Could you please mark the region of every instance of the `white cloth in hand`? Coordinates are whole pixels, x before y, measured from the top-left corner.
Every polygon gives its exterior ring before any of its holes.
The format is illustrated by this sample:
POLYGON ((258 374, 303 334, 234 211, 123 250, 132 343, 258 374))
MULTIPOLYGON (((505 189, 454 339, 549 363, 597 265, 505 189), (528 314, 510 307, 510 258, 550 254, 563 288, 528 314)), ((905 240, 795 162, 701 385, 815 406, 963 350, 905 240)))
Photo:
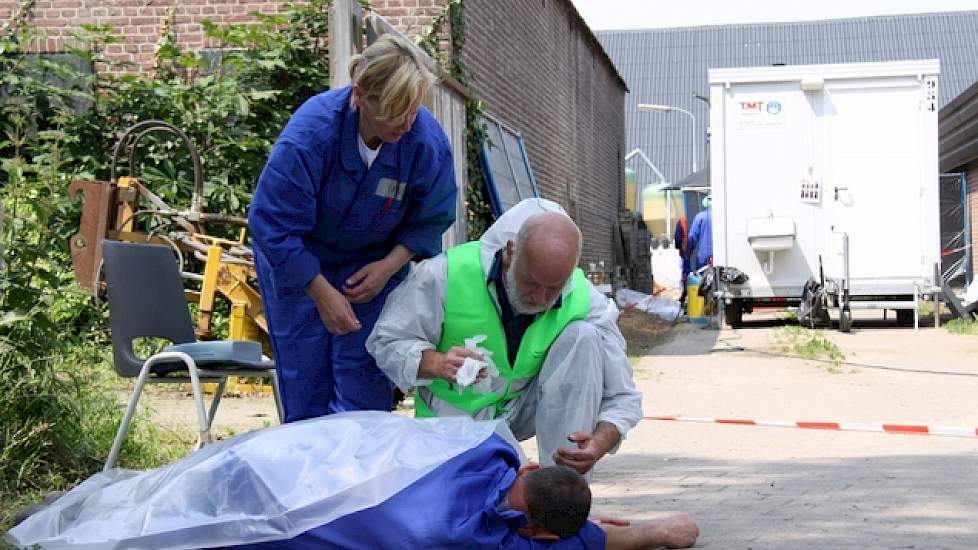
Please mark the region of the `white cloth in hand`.
POLYGON ((456 374, 456 381, 459 386, 463 388, 474 383, 480 371, 486 367, 486 363, 472 358, 466 358, 456 374))
POLYGON ((456 374, 456 382, 459 388, 459 393, 463 392, 465 388, 471 385, 474 392, 479 393, 488 393, 492 387, 492 379, 500 375, 492 360, 492 352, 478 345, 487 339, 487 335, 477 335, 464 340, 464 347, 468 350, 478 353, 483 357, 481 361, 470 357, 466 358, 456 374), (487 374, 480 382, 475 383, 478 375, 484 368, 487 374))

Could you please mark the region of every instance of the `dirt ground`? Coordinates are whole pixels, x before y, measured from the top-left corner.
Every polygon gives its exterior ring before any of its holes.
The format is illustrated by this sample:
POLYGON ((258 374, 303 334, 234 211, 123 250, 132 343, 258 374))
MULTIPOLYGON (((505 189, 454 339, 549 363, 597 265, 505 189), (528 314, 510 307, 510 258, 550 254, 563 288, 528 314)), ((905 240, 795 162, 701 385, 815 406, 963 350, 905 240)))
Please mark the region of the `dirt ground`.
MULTIPOLYGON (((978 548, 978 450, 978 438, 835 431, 645 420, 629 433, 619 452, 600 461, 592 481, 596 512, 647 520, 680 510, 692 513, 702 529, 697 548, 724 549, 923 548, 978 548)), ((916 331, 870 317, 857 318, 853 333, 814 332, 844 355, 839 361, 796 358, 784 346, 787 329, 779 314, 766 314, 742 329, 720 331, 684 323, 669 326, 637 311, 621 318, 646 416, 676 415, 709 418, 977 427, 974 397, 978 384, 978 336, 961 336, 930 326, 916 331)), ((216 433, 229 435, 275 423, 271 397, 226 398, 215 420, 216 433)), ((186 396, 155 393, 151 399, 157 421, 193 434, 193 406, 186 396)), ((534 440, 523 443, 527 455, 537 457, 534 440)))

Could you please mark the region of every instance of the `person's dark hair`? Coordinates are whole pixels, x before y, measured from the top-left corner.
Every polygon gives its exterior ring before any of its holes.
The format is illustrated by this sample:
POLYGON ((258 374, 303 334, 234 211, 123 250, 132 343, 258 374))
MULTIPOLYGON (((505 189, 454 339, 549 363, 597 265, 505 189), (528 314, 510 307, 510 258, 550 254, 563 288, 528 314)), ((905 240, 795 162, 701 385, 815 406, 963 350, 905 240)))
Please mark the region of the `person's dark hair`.
POLYGON ((529 512, 529 520, 534 524, 562 538, 576 533, 584 524, 590 512, 591 500, 591 492, 586 480, 574 470, 568 467, 558 465, 544 468, 528 473, 524 478, 524 489, 525 499, 529 512))

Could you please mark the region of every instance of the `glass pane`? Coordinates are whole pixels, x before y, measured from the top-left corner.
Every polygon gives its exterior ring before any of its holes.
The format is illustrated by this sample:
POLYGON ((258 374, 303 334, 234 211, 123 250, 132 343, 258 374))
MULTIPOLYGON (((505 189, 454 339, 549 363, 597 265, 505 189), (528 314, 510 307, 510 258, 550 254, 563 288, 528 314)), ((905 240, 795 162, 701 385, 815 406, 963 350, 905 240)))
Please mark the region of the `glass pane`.
POLYGON ((536 196, 532 188, 530 176, 529 167, 524 158, 523 142, 514 134, 506 132, 504 136, 512 168, 516 176, 516 183, 518 193, 520 200, 536 196))
POLYGON ((501 212, 504 212, 519 201, 516 183, 513 179, 508 159, 503 147, 503 137, 499 125, 491 120, 486 120, 487 127, 490 169, 500 201, 501 212))
POLYGON ((523 199, 537 196, 532 186, 532 172, 526 157, 524 143, 518 135, 502 126, 497 120, 487 118, 482 120, 486 124, 487 136, 487 154, 490 170, 495 186, 495 192, 501 202, 500 206, 503 212, 523 199))

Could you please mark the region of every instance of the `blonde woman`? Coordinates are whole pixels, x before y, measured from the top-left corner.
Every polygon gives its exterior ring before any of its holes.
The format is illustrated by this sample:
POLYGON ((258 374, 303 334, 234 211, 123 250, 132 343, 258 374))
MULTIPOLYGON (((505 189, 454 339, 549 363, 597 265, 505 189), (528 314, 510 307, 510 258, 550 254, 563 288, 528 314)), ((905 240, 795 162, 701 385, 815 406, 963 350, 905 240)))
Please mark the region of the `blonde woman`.
POLYGON ((391 290, 405 278, 409 259, 440 254, 442 233, 455 221, 456 193, 451 148, 441 126, 421 104, 435 78, 408 42, 387 34, 350 61, 351 86, 327 91, 310 99, 294 113, 273 148, 258 183, 249 214, 258 277, 277 367, 287 422, 348 410, 389 410, 393 400, 393 385, 365 350, 365 342, 391 290))

